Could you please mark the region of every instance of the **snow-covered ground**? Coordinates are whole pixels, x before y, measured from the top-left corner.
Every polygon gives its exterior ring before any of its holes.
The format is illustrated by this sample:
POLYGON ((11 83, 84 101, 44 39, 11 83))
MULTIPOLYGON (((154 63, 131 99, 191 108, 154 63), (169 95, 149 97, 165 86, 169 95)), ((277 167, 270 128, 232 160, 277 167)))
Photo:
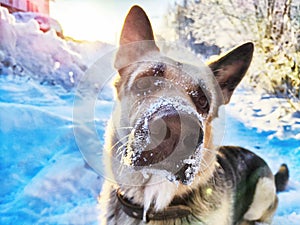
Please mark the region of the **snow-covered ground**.
MULTIPOLYGON (((60 39, 52 32, 44 34, 39 31, 36 21, 30 21, 29 23, 15 24, 13 17, 0 7, 0 143, 0 179, 1 183, 0 194, 0 224, 99 224, 97 202, 97 196, 101 189, 103 178, 95 173, 84 161, 75 140, 73 130, 73 110, 74 88, 88 67, 97 59, 112 47, 101 43, 80 43, 68 42, 60 39)), ((279 206, 273 225, 298 225, 300 220, 300 109, 286 116, 282 106, 287 104, 286 100, 267 95, 256 91, 239 88, 234 95, 231 104, 226 107, 226 132, 224 137, 223 144, 241 145, 252 150, 263 157, 275 173, 282 162, 287 163, 290 169, 290 179, 288 190, 279 194, 279 206)), ((105 125, 113 105, 110 92, 106 92, 104 98, 97 103, 97 112, 96 122, 98 135, 102 144, 105 125)))
POLYGON ((300 140, 299 136, 300 130, 300 108, 296 111, 287 115, 282 115, 283 108, 289 106, 287 100, 252 90, 248 90, 244 87, 237 89, 230 103, 226 108, 226 132, 224 138, 223 144, 231 144, 243 146, 251 150, 264 158, 275 173, 279 168, 282 163, 286 163, 289 167, 290 173, 290 179, 287 191, 278 194, 279 198, 279 206, 273 223, 274 225, 295 224, 299 224, 300 218, 300 163, 300 140))

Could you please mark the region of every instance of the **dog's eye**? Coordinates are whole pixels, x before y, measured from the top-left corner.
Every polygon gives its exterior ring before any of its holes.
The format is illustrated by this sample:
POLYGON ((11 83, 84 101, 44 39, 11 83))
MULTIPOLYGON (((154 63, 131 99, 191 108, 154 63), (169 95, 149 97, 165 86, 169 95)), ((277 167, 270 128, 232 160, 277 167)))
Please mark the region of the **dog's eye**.
POLYGON ((149 77, 144 77, 137 79, 134 83, 132 87, 132 90, 135 92, 140 94, 143 93, 145 94, 151 92, 154 88, 153 80, 148 78, 149 77))
POLYGON ((204 112, 204 114, 208 113, 209 109, 209 102, 206 96, 199 96, 199 97, 194 99, 194 101, 199 111, 199 113, 203 114, 204 112))
POLYGON ((136 80, 135 81, 132 87, 132 91, 133 91, 140 94, 142 93, 145 94, 161 89, 164 85, 164 84, 163 80, 157 78, 151 77, 143 77, 136 80))
POLYGON ((134 85, 134 87, 136 90, 140 90, 143 91, 149 89, 150 89, 151 85, 152 87, 152 82, 148 79, 140 79, 136 81, 134 85))
POLYGON ((208 106, 208 101, 206 97, 204 96, 203 96, 199 98, 198 101, 199 106, 203 109, 206 109, 208 106))

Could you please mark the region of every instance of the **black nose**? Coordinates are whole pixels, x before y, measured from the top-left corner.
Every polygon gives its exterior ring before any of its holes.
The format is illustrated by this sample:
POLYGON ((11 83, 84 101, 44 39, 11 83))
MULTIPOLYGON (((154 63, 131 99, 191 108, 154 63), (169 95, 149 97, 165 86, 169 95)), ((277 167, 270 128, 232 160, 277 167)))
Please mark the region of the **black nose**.
MULTIPOLYGON (((134 164, 137 166, 153 166, 161 161, 167 162, 159 166, 171 167, 168 164, 176 166, 183 164, 183 160, 189 158, 203 141, 203 134, 202 125, 198 118, 194 115, 180 112, 173 110, 154 115, 156 116, 149 121, 149 139, 146 147, 138 158, 134 164)), ((159 168, 168 170, 172 168, 159 168)))

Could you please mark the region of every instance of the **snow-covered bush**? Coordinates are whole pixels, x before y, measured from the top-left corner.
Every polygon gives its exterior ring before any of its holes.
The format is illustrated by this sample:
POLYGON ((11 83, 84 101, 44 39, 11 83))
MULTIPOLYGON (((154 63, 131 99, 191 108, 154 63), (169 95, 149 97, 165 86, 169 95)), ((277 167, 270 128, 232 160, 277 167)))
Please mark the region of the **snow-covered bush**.
POLYGON ((256 46, 256 50, 249 78, 250 84, 256 86, 262 84, 261 87, 272 93, 281 94, 298 99, 300 99, 300 78, 299 74, 300 64, 300 19, 300 0, 269 0, 271 1, 257 0, 246 1, 240 0, 213 0, 209 1, 205 0, 184 0, 182 5, 176 5, 174 11, 176 16, 172 16, 177 35, 177 38, 181 40, 193 49, 194 43, 208 42, 212 45, 219 45, 224 51, 244 41, 253 41, 256 46))

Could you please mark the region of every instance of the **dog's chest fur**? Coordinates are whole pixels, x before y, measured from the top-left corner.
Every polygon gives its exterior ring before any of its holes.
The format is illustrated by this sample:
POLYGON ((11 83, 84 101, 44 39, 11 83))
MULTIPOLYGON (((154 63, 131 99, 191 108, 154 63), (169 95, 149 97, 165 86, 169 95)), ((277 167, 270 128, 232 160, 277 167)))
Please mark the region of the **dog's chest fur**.
MULTIPOLYGON (((174 197, 175 202, 171 201, 171 205, 176 203, 179 199, 180 203, 189 206, 192 210, 192 214, 184 218, 177 218, 159 221, 152 220, 147 224, 179 224, 191 224, 220 225, 235 224, 243 220, 244 214, 249 210, 254 198, 256 188, 260 177, 272 177, 271 172, 264 161, 254 154, 245 149, 231 146, 224 146, 219 149, 217 156, 217 160, 215 170, 211 179, 207 182, 194 187, 186 193, 179 196, 174 197)), ((120 203, 117 198, 116 189, 113 185, 109 184, 104 187, 105 195, 110 198, 103 200, 109 202, 106 213, 106 221, 108 225, 117 224, 122 224, 125 220, 127 224, 145 224, 142 220, 135 219, 129 216, 123 211, 120 203)), ((147 187, 136 187, 127 192, 129 198, 133 201, 142 203, 145 196, 150 195, 147 192, 147 187)), ((169 189, 173 187, 171 182, 167 181, 169 185, 158 184, 153 192, 159 193, 156 197, 156 201, 162 201, 161 198, 165 200, 172 191, 169 189)))
MULTIPOLYGON (((147 224, 167 225, 168 224, 197 224, 216 225, 214 224, 222 225, 231 224, 232 213, 233 205, 232 206, 233 198, 233 192, 229 191, 226 187, 215 187, 210 181, 207 185, 197 188, 199 189, 192 190, 181 197, 185 204, 193 210, 193 214, 188 216, 184 218, 177 218, 157 221, 153 220, 149 221, 147 224), (218 188, 219 190, 214 189, 218 188)), ((130 217, 123 211, 121 206, 117 198, 116 191, 112 186, 104 188, 108 188, 110 199, 106 199, 110 202, 107 210, 106 221, 108 225, 123 224, 125 220, 127 224, 146 224, 141 220, 130 217)), ((167 197, 170 189, 165 189, 161 187, 157 187, 161 195, 161 196, 167 197)), ((137 192, 135 193, 139 193, 142 195, 143 191, 137 192)), ((212 179, 211 182, 217 182, 212 179)), ((222 181, 216 181, 219 183, 222 183, 222 181)), ((144 196, 139 197, 144 199, 144 196)), ((159 196, 156 200, 159 201, 159 196)), ((135 197, 138 198, 137 194, 135 197)))

